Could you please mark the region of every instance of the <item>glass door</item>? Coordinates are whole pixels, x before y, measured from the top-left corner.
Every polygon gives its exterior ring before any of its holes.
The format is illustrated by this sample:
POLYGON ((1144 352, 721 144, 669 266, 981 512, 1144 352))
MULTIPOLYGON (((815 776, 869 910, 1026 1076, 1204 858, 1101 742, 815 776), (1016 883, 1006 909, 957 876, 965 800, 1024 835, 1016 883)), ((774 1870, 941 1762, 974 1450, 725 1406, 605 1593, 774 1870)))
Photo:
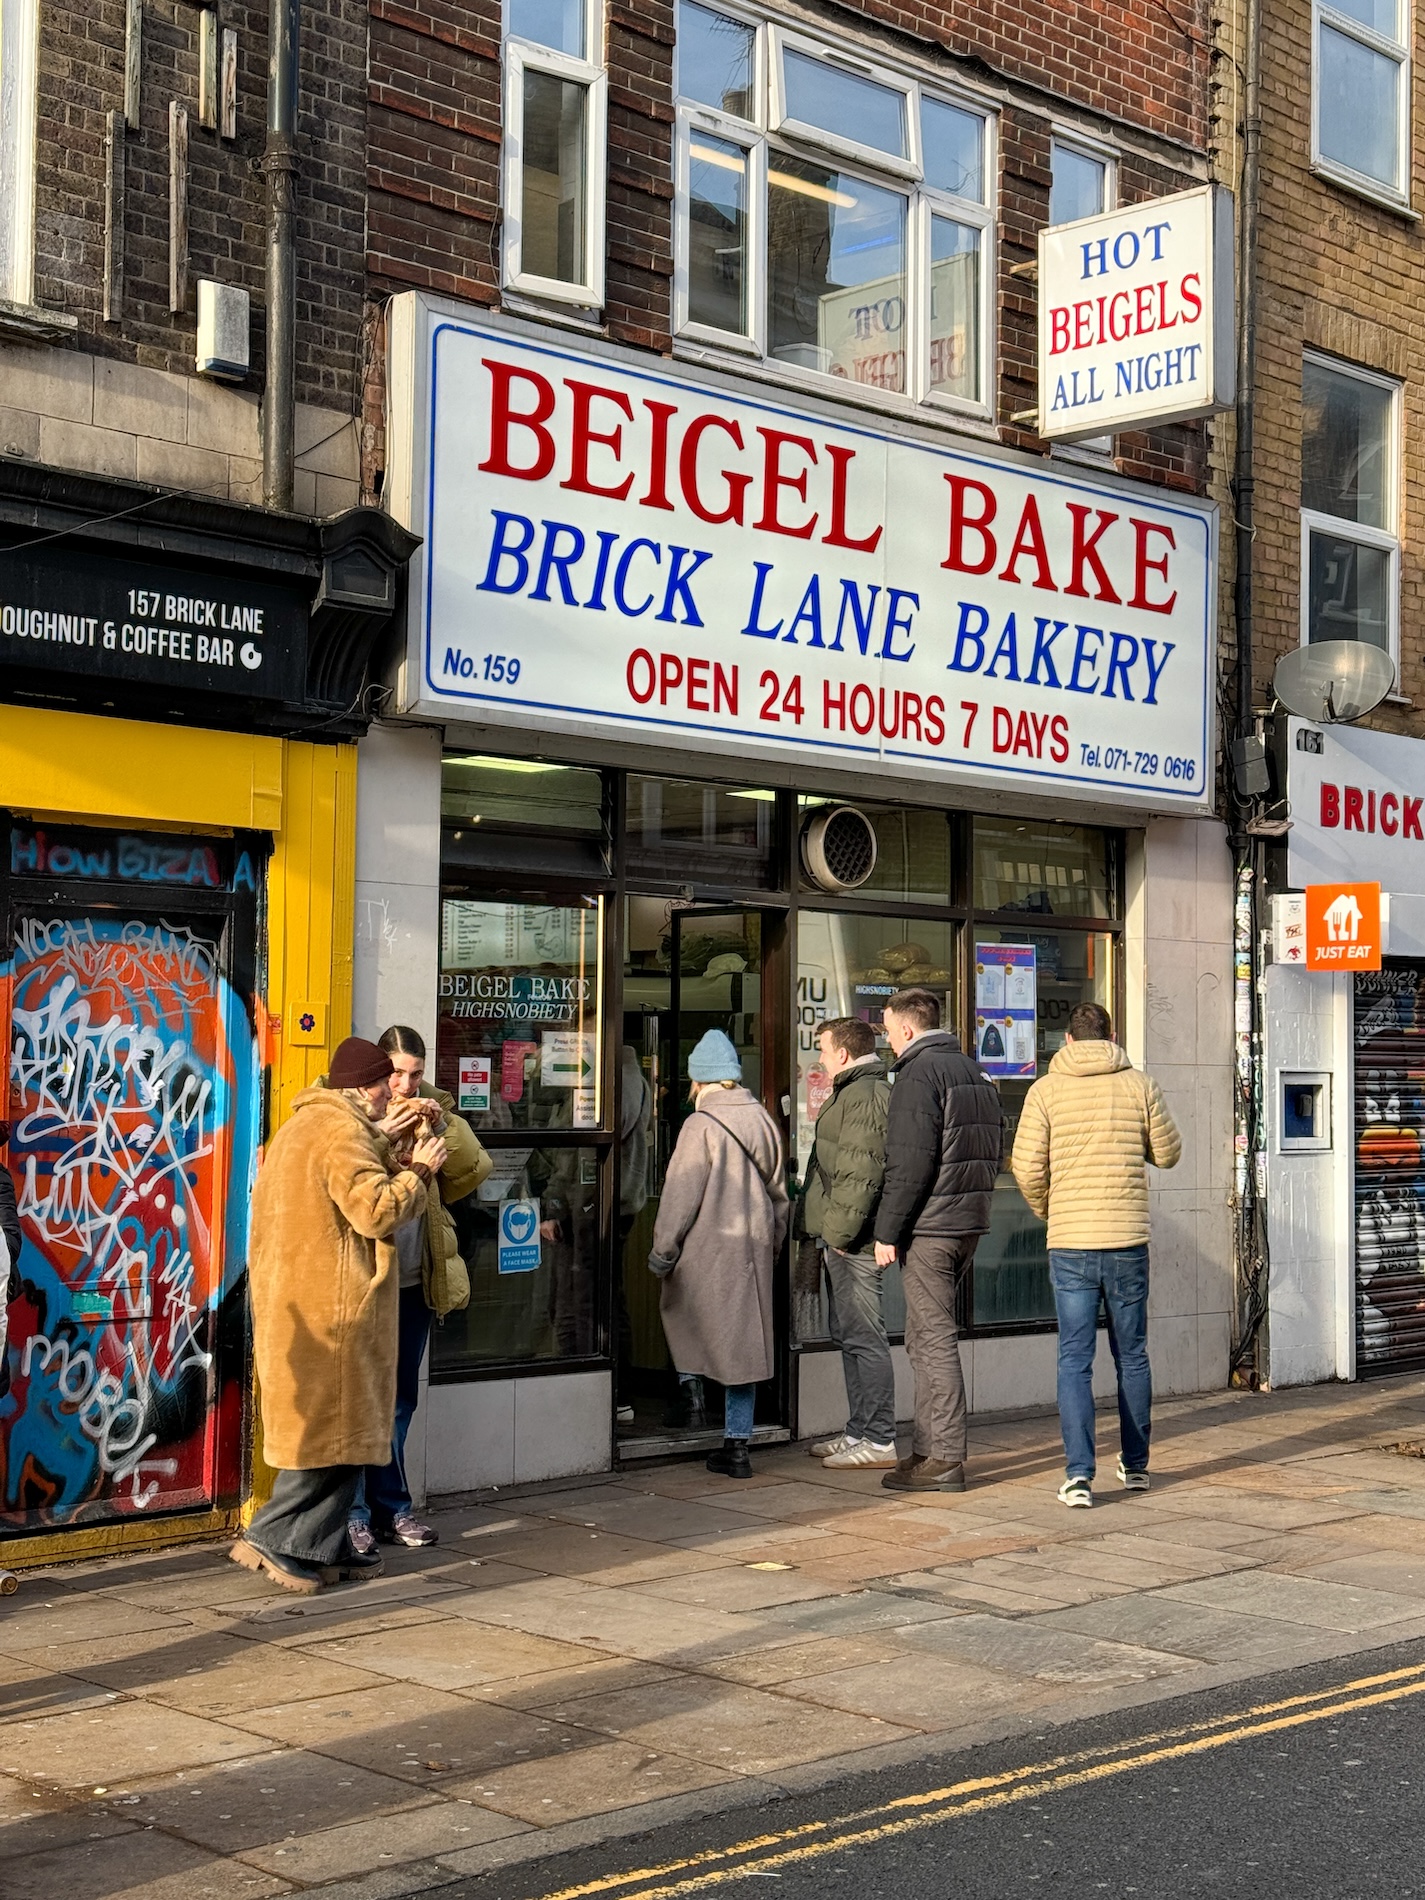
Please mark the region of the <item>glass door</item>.
POLYGON ((647 1268, 662 1182, 690 1105, 686 1067, 693 1047, 710 1028, 726 1033, 742 1057, 744 1083, 765 1100, 763 915, 755 909, 692 910, 665 898, 634 896, 626 900, 622 1043, 619 1066, 620 1197, 615 1305, 619 1446, 626 1456, 721 1442, 723 1394, 711 1381, 696 1389, 681 1380, 668 1352, 659 1316, 659 1284, 647 1268))

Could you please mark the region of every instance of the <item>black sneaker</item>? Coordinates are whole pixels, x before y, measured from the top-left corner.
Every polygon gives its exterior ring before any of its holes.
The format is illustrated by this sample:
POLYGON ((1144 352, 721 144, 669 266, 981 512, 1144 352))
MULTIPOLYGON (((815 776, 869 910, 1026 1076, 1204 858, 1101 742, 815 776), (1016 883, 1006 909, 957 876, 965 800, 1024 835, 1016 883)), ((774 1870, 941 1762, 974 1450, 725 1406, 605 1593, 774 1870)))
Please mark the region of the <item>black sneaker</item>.
POLYGON ((706 1467, 709 1471, 734 1479, 748 1479, 754 1475, 750 1460, 747 1441, 740 1439, 725 1439, 721 1449, 710 1454, 706 1460, 706 1467))
POLYGON ((702 1387, 695 1388, 681 1387, 678 1394, 665 1411, 662 1422, 666 1428, 678 1430, 706 1429, 708 1423, 702 1387))

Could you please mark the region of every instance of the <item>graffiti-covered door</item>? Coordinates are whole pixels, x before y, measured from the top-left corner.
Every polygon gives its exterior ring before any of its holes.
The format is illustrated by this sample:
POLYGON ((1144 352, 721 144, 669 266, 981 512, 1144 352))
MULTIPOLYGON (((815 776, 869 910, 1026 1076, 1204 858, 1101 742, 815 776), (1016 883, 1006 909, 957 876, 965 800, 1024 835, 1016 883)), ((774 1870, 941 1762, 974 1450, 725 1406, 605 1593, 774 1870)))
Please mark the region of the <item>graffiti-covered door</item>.
POLYGON ((240 1479, 242 1306, 246 1219, 256 1131, 256 1064, 250 1010, 233 979, 252 917, 253 858, 222 841, 126 838, 86 832, 80 844, 17 825, 11 828, 8 996, 10 1068, 8 1165, 17 1190, 22 1230, 18 1298, 9 1305, 10 1394, 0 1401, 0 1527, 27 1530, 213 1506, 234 1496, 240 1479), (39 838, 39 864, 16 852, 16 840, 39 838), (121 868, 135 872, 134 888, 114 889, 121 868))

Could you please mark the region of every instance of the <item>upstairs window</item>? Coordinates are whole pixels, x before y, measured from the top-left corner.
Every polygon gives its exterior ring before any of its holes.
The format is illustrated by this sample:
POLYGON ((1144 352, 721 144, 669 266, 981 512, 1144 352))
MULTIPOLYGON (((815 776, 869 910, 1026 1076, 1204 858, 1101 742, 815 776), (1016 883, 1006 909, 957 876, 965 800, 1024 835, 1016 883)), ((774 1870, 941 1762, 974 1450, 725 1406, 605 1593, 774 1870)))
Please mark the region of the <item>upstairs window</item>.
POLYGON ((1333 177, 1371 196, 1403 204, 1408 201, 1410 64, 1407 42, 1408 16, 1401 0, 1313 0, 1313 164, 1333 177))
POLYGON ((1398 497, 1399 384, 1344 365, 1308 356, 1303 369, 1301 593, 1304 641, 1355 638, 1381 647, 1398 662, 1399 574, 1398 497))
POLYGON ((0 7, 0 300, 29 307, 34 301, 34 205, 38 14, 37 0, 4 0, 0 7))
POLYGON ((794 377, 830 377, 896 397, 990 413, 993 270, 993 116, 971 103, 927 93, 913 78, 752 17, 686 0, 678 8, 677 68, 678 118, 676 325, 679 335, 760 359, 794 377))
POLYGON ((599 0, 506 0, 504 52, 503 279, 507 289, 595 309, 603 303, 607 90, 603 59, 603 19, 599 0))
MULTIPOLYGON (((1049 225, 1055 226, 1102 213, 1116 206, 1116 161, 1110 156, 1055 137, 1051 147, 1051 175, 1049 225)), ((1072 446, 1076 451, 1108 455, 1113 453, 1113 435, 1107 434, 1080 441, 1072 446)))

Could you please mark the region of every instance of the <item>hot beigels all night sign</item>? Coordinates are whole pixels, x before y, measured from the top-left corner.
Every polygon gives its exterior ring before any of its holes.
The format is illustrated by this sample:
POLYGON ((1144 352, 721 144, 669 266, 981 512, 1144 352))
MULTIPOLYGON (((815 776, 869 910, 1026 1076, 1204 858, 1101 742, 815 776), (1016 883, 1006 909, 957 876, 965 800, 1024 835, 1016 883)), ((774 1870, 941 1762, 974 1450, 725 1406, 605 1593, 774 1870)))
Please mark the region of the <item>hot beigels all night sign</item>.
POLYGON ((425 541, 412 567, 407 709, 556 733, 868 767, 895 779, 1101 795, 1148 810, 1209 809, 1213 745, 1216 510, 1208 503, 1007 452, 979 451, 920 423, 832 405, 820 397, 711 375, 450 311, 410 294, 394 310, 392 507, 425 541))

